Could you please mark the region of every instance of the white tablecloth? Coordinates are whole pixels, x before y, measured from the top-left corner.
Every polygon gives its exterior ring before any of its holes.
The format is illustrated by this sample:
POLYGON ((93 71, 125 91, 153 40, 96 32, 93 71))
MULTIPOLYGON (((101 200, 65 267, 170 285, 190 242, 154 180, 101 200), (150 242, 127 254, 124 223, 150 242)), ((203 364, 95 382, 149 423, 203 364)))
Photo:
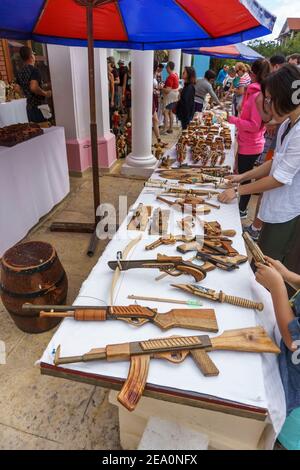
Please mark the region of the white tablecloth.
POLYGON ((8 125, 20 123, 27 123, 28 121, 26 109, 26 99, 24 98, 22 99, 14 100, 10 102, 0 103, 0 127, 8 126, 8 125))
POLYGON ((35 224, 69 193, 69 180, 64 128, 60 127, 54 127, 46 130, 44 134, 10 148, 0 147, 0 257, 9 248, 22 239, 35 224))
MULTIPOLYGON (((210 395, 269 410, 275 434, 280 431, 285 415, 284 396, 275 355, 228 352, 212 352, 210 355, 220 371, 219 377, 203 377, 190 357, 181 364, 175 365, 162 360, 152 360, 147 383, 210 395)), ((53 337, 42 357, 41 362, 53 364, 53 349, 61 344, 63 356, 77 355, 86 352, 93 347, 101 347, 110 344, 175 335, 191 335, 200 333, 193 330, 174 329, 164 332, 150 324, 137 328, 120 321, 100 323, 78 322, 66 318, 53 337)), ((115 305, 129 305, 133 302, 126 297, 130 294, 181 299, 188 299, 193 297, 170 286, 171 283, 192 283, 193 279, 185 275, 178 278, 167 277, 159 282, 153 279, 160 273, 151 269, 137 270, 133 269, 122 273, 116 289, 115 305)), ((127 232, 126 227, 128 219, 110 243, 82 286, 75 305, 98 305, 109 304, 109 295, 113 273, 107 266, 107 261, 115 259, 118 251, 124 249, 128 242, 128 237, 135 238, 139 232, 127 232)), ((205 308, 215 308, 219 327, 219 335, 224 330, 254 326, 263 322, 267 330, 272 333, 274 325, 274 314, 269 294, 264 292, 265 308, 263 314, 249 309, 233 307, 228 304, 221 304, 198 298, 205 308)), ((217 269, 207 275, 201 285, 225 292, 230 295, 235 295, 259 301, 261 292, 255 281, 250 265, 247 263, 240 266, 239 270, 227 272, 217 269)), ((235 229, 237 233, 233 245, 242 254, 246 254, 245 246, 241 235, 242 231, 237 202, 227 205, 222 205, 221 210, 214 209, 203 218, 209 221, 218 220, 224 229, 235 229)), ((99 362, 72 364, 64 366, 72 370, 95 374, 124 378, 128 375, 128 362, 109 363, 99 362)), ((158 238, 145 232, 143 238, 130 254, 129 259, 154 259, 158 253, 176 256, 175 246, 164 246, 152 251, 145 251, 144 246, 158 238)), ((149 193, 149 188, 144 188, 135 205, 139 203, 166 208, 165 204, 157 202, 155 193, 149 193)), ((150 302, 140 302, 140 304, 155 308, 162 312, 178 307, 174 304, 169 304, 150 302)), ((227 153, 226 164, 233 164, 234 152, 233 148, 227 153)), ((174 222, 169 231, 174 234, 181 232, 174 222)), ((174 211, 175 220, 181 219, 181 214, 174 211)), ((195 233, 201 233, 200 223, 195 233)), ((190 252, 185 258, 192 257, 190 252)), ((270 440, 275 439, 273 433, 270 440)))

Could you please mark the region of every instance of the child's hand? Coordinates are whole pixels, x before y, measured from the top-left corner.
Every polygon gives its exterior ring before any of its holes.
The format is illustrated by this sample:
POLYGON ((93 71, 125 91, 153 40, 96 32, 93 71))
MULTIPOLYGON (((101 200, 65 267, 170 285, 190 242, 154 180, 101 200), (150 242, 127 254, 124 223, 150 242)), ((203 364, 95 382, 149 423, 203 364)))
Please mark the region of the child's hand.
POLYGON ((284 281, 282 275, 272 266, 267 266, 260 263, 258 263, 257 266, 256 277, 256 281, 258 282, 264 287, 271 292, 276 289, 281 288, 279 287, 284 286, 284 281))
POLYGON ((265 256, 266 261, 279 273, 280 273, 284 280, 287 281, 287 280, 289 276, 290 272, 280 261, 272 259, 272 258, 265 256))

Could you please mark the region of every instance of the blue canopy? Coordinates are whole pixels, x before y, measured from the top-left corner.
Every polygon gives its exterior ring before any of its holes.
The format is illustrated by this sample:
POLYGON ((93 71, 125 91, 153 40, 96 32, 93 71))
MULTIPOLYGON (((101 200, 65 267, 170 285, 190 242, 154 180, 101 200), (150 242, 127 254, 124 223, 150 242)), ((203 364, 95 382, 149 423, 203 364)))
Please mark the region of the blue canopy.
MULTIPOLYGON (((103 0, 94 0, 94 38, 96 47, 142 49, 155 50, 231 44, 263 36, 272 32, 276 18, 255 0, 103 0)), ((60 44, 72 46, 85 46, 87 37, 86 20, 86 11, 82 0, 0 0, 0 38, 30 39, 45 43, 60 44)))

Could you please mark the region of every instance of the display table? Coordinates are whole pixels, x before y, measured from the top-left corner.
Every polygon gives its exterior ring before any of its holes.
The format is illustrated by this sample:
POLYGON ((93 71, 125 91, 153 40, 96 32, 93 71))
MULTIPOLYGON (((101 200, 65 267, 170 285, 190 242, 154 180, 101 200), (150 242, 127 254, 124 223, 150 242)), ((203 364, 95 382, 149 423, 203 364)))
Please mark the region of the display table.
POLYGON ((21 98, 23 99, 14 100, 10 102, 0 103, 0 127, 9 126, 7 125, 22 123, 27 123, 28 119, 26 109, 26 98, 21 98))
POLYGON ((35 224, 68 194, 70 188, 66 150, 64 128, 60 127, 52 127, 44 131, 44 135, 39 136, 10 148, 0 147, 0 257, 9 248, 22 239, 35 224))
MULTIPOLYGON (((178 366, 162 360, 152 360, 144 396, 134 412, 130 413, 119 405, 121 445, 126 449, 136 447, 150 416, 157 415, 175 420, 182 420, 186 409, 187 422, 193 418, 193 427, 197 421, 200 431, 209 435, 210 444, 217 448, 270 448, 283 423, 285 412, 284 396, 275 355, 243 353, 227 352, 211 352, 211 357, 220 371, 219 377, 203 377, 190 357, 178 366)), ((105 361, 71 364, 59 367, 53 365, 53 352, 60 344, 62 356, 79 355, 93 348, 118 343, 175 335, 192 335, 200 332, 176 328, 165 332, 150 324, 137 328, 120 321, 103 323, 77 322, 72 319, 65 319, 53 337, 41 359, 41 372, 46 374, 85 382, 119 390, 128 373, 129 362, 109 363, 105 361)), ((256 283, 249 264, 245 263, 235 272, 227 272, 217 269, 207 275, 201 285, 250 299, 260 300, 265 296, 265 310, 261 313, 251 310, 203 300, 203 308, 215 308, 220 334, 224 330, 249 327, 262 323, 271 335, 274 327, 274 315, 269 294, 256 283)), ((123 223, 83 285, 75 303, 79 305, 109 305, 109 296, 113 274, 107 265, 108 260, 116 259, 116 254, 125 248, 130 238, 136 238, 140 232, 128 232, 126 226, 129 219, 123 223)), ((121 274, 115 293, 115 305, 130 305, 129 294, 174 298, 184 300, 191 298, 186 294, 171 287, 170 284, 192 282, 191 278, 185 275, 178 278, 167 277, 155 282, 158 270, 128 270, 121 274)), ((218 220, 224 229, 235 229, 237 233, 233 245, 242 254, 246 254, 238 208, 237 202, 227 205, 222 205, 221 210, 213 209, 204 219, 209 221, 218 220)), ((175 246, 164 246, 152 251, 145 251, 144 246, 158 238, 145 232, 142 239, 131 252, 128 259, 154 259, 158 253, 175 256, 177 252, 175 246)), ((167 207, 156 199, 157 189, 145 188, 136 202, 135 207, 141 202, 154 207, 167 207)), ((139 302, 162 312, 177 308, 175 304, 139 302)), ((182 217, 179 212, 172 211, 173 219, 169 226, 169 233, 177 234, 181 231, 174 222, 182 217)), ((227 154, 226 164, 233 164, 234 146, 227 154)), ((114 393, 109 396, 112 403, 117 404, 114 393)), ((201 224, 196 227, 195 233, 201 234, 201 224)), ((187 254, 186 259, 192 256, 187 254)))

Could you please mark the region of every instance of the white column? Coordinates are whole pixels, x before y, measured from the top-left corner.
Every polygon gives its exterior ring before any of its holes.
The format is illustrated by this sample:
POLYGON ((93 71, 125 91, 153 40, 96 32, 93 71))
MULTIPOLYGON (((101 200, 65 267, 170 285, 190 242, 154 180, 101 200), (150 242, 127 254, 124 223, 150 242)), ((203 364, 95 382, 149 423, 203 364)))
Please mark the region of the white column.
POLYGON ((190 67, 192 62, 192 56, 191 54, 187 54, 183 53, 182 56, 182 70, 181 77, 183 72, 183 71, 185 67, 190 67))
MULTIPOLYGON (((69 167, 70 171, 81 174, 91 166, 90 129, 89 92, 88 81, 88 63, 87 48, 79 47, 56 46, 48 45, 48 52, 56 122, 56 124, 65 128, 69 167)), ((115 141, 114 135, 109 132, 109 114, 106 49, 95 50, 96 103, 97 109, 99 167, 109 169, 116 160, 115 141)))
POLYGON ((157 162, 156 158, 152 155, 152 111, 153 89, 153 65, 154 55, 153 51, 132 51, 132 83, 131 87, 132 93, 132 153, 126 158, 126 162, 122 169, 122 173, 134 175, 150 176, 157 162))
POLYGON ((171 61, 175 63, 175 71, 180 77, 181 63, 181 49, 175 49, 169 51, 169 61, 171 61))
POLYGON ((109 48, 107 50, 106 48, 106 53, 107 57, 113 56, 113 49, 109 48))

